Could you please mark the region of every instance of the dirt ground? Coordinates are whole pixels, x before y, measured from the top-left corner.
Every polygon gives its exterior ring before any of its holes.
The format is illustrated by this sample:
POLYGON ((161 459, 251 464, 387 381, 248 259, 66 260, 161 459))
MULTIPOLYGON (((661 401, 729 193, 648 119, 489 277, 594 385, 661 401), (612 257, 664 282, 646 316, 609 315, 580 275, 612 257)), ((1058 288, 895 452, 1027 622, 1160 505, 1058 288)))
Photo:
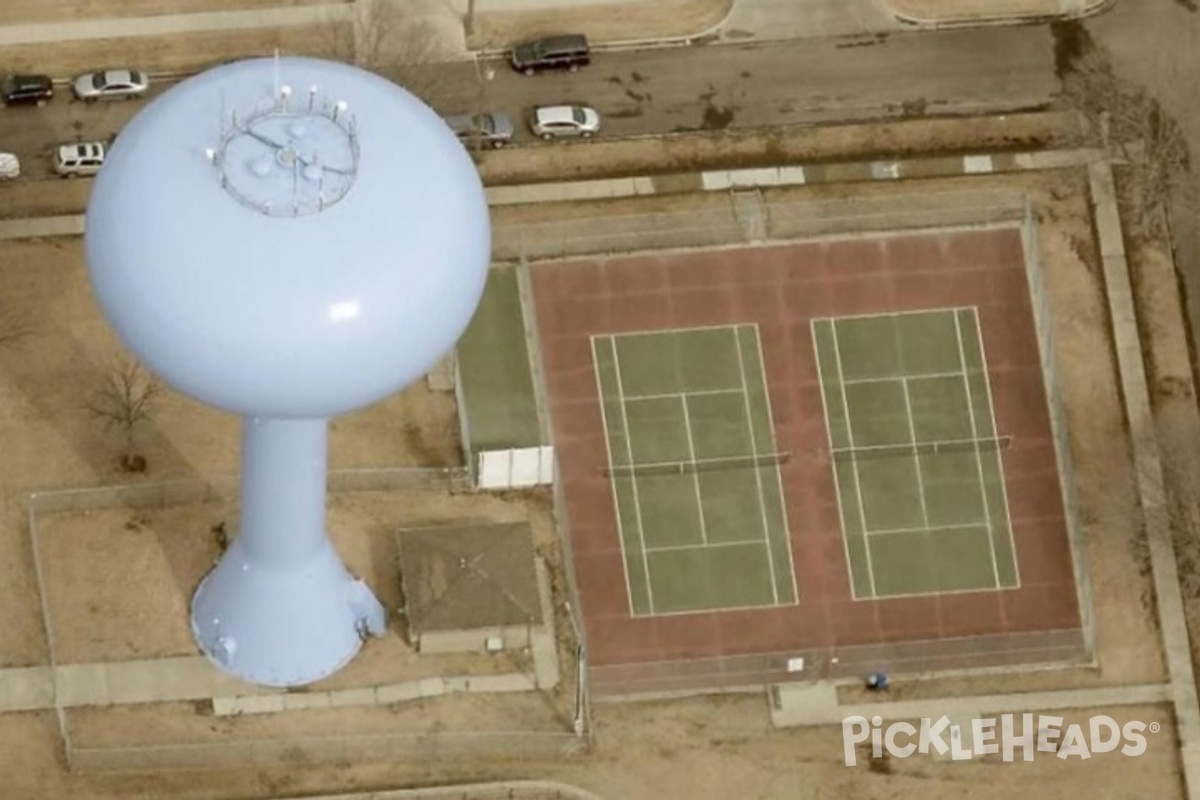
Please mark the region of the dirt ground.
MULTIPOLYGON (((225 503, 191 504, 158 509, 108 509, 40 514, 37 522, 48 597, 56 632, 58 662, 65 664, 189 655, 197 653, 187 622, 191 593, 221 552, 213 529, 222 522, 231 531, 238 517, 233 499, 225 503)), ((466 519, 533 522, 543 542, 553 541, 552 524, 543 508, 520 497, 505 499, 487 495, 449 495, 441 491, 393 491, 385 492, 333 492, 328 500, 329 533, 350 572, 364 577, 393 616, 402 609, 395 535, 400 528, 459 523, 466 519)), ((443 675, 524 671, 529 667, 506 654, 440 658, 418 657, 405 641, 402 620, 396 615, 388 636, 373 640, 351 667, 315 689, 378 685, 443 675)))
MULTIPOLYGON (((55 758, 55 733, 51 714, 0 715, 0 749, 22 767, 9 773, 4 797, 19 800, 50 797, 218 799, 232 797, 277 797, 477 780, 539 777, 567 781, 616 800, 651 798, 743 798, 763 800, 1005 800, 1021 797, 1093 797, 1105 800, 1170 800, 1181 797, 1170 715, 1157 708, 1096 709, 1121 722, 1132 719, 1161 724, 1144 754, 1133 759, 1111 753, 1064 761, 1043 752, 1032 763, 934 762, 925 756, 846 768, 840 730, 833 728, 770 730, 765 727, 763 697, 729 696, 652 704, 606 706, 598 713, 595 749, 588 757, 482 764, 408 761, 384 765, 352 764, 314 766, 297 763, 262 769, 228 769, 204 773, 203 781, 193 773, 65 775, 55 758)), ((113 718, 121 729, 144 723, 157 732, 165 729, 132 709, 113 718)), ((398 715, 376 715, 367 727, 403 723, 398 715)), ((200 719, 209 737, 229 723, 200 719)), ((80 735, 92 737, 94 722, 80 721, 80 735)), ((1067 723, 1084 720, 1077 715, 1067 715, 1067 723)))
POLYGON ((488 12, 484 2, 479 3, 474 29, 467 38, 468 47, 474 49, 506 48, 517 42, 543 35, 566 32, 582 32, 595 42, 649 39, 694 37, 709 32, 724 20, 732 6, 733 0, 626 0, 622 2, 586 4, 541 10, 498 12, 488 12))
MULTIPOLYGON (((47 714, 0 716, 0 752, 24 760, 23 783, 13 784, 13 796, 58 796, 67 792, 98 796, 171 796, 207 798, 379 786, 417 781, 527 776, 558 777, 618 798, 662 796, 660 787, 672 786, 670 795, 701 799, 740 796, 769 800, 877 798, 901 799, 1004 798, 1074 789, 1104 798, 1178 797, 1178 771, 1169 715, 1165 709, 1115 709, 1111 716, 1159 722, 1165 727, 1144 757, 1098 756, 1085 762, 1042 757, 1031 764, 942 764, 919 758, 851 769, 841 764, 841 737, 837 729, 770 730, 765 697, 754 694, 647 704, 595 705, 596 749, 590 756, 551 763, 530 759, 475 768, 465 765, 295 765, 289 770, 229 770, 205 775, 204 786, 167 774, 135 778, 63 774, 54 757, 56 734, 47 714)), ((1135 507, 1114 368, 1106 333, 1105 310, 1081 174, 1065 172, 970 181, 1026 187, 1039 214, 1043 257, 1055 305, 1055 332, 1085 518, 1099 648, 1099 668, 906 681, 895 687, 895 699, 1159 681, 1163 679, 1147 575, 1140 562, 1135 507)), ((55 619, 73 619, 63 647, 75 658, 124 657, 186 649, 184 586, 216 552, 205 530, 229 513, 228 505, 150 512, 106 511, 89 515, 55 515, 44 528, 55 619), (107 579, 96 582, 96 564, 107 560, 137 575, 138 593, 107 579), (138 619, 138 645, 95 611, 108 604, 120 608, 119 619, 138 619), (138 601, 150 595, 152 612, 139 612, 138 601), (179 625, 163 619, 171 608, 179 625)), ((72 712, 70 716, 77 746, 113 746, 150 742, 224 740, 344 729, 367 733, 407 715, 408 705, 391 712, 359 709, 223 721, 201 715, 191 704, 72 712)), ((508 499, 481 498, 475 511, 437 501, 422 506, 419 495, 365 495, 331 497, 331 527, 352 570, 363 571, 389 604, 395 601, 388 531, 404 523, 420 524, 475 513, 496 517, 525 513, 508 499)), ((407 655, 399 639, 366 653, 339 681, 352 686, 402 672, 407 655)), ((455 699, 438 712, 456 720, 507 721, 527 714, 477 698, 455 699)), ((945 180, 887 186, 823 187, 821 193, 905 193, 949 184, 945 180)), ((222 458, 195 443, 178 445, 181 463, 215 463, 222 458)), ((65 255, 71 245, 15 245, 10 265, 38 253, 65 255)), ((62 291, 56 296, 70 326, 86 325, 83 307, 62 291)), ((35 276, 71 286, 70 271, 50 260, 35 276)), ((161 434, 170 441, 186 441, 182 417, 161 434)), ((98 332, 79 328, 76 336, 95 348, 98 332)), ((16 426, 3 434, 14 442, 30 437, 16 426)), ((229 425, 211 438, 226 439, 235 433, 229 425)), ((205 417, 193 408, 187 416, 203 424, 205 417)))
MULTIPOLYGON (((841 732, 832 728, 771 730, 764 695, 754 694, 651 703, 598 705, 594 710, 596 747, 589 757, 488 763, 296 764, 264 769, 225 769, 196 774, 66 774, 52 713, 0 714, 0 772, 4 798, 246 798, 487 778, 548 777, 574 782, 612 798, 760 798, 764 800, 945 800, 1086 795, 1109 800, 1182 797, 1171 715, 1164 708, 1122 708, 1108 712, 1119 720, 1158 721, 1163 727, 1145 755, 1132 759, 1106 753, 1083 762, 1040 755, 1032 764, 935 763, 923 757, 849 769, 842 764, 841 732)), ((1162 681, 1163 674, 1102 292, 1086 197, 1079 172, 957 180, 954 185, 1024 185, 1038 210, 1042 253, 1054 302, 1056 339, 1085 525, 1099 648, 1098 669, 933 678, 900 682, 897 698, 1162 681)), ((91 363, 117 347, 90 304, 78 241, 0 243, 0 296, 37 311, 38 333, 18 346, 0 349, 0 440, 8 445, 0 474, 5 503, 0 532, 0 657, 10 663, 44 663, 45 656, 22 516, 25 490, 126 480, 115 468, 116 443, 87 417, 79 398, 91 363)), ((126 657, 145 652, 177 652, 187 645, 180 623, 187 585, 216 552, 207 531, 233 507, 216 504, 200 508, 57 515, 44 528, 55 617, 81 617, 65 640, 73 658, 126 657), (112 616, 137 620, 138 642, 101 618, 108 603, 121 610, 112 616), (138 577, 122 586, 112 573, 138 577)), ((359 709, 226 721, 208 717, 189 704, 70 712, 79 746, 291 736, 327 730, 377 730, 410 724, 405 707, 395 712, 359 709)), ((330 442, 334 467, 451 462, 456 449, 443 435, 454 425, 451 399, 419 388, 337 424, 330 442)), ((347 561, 394 603, 389 528, 480 513, 499 518, 526 513, 512 498, 480 498, 478 507, 373 493, 330 498, 331 526, 347 561)), ((151 467, 145 480, 224 477, 236 470, 236 421, 170 394, 141 441, 151 467)), ((453 698, 437 712, 456 722, 548 724, 558 713, 475 698, 453 698)), ((510 217, 570 216, 672 207, 671 197, 505 211, 510 217)), ((775 190, 778 198, 924 191, 949 185, 949 180, 775 190)), ((338 681, 370 681, 412 658, 399 640, 365 653, 338 681)), ((675 198, 691 208, 729 200, 715 196, 675 198)))
POLYGON ((315 25, 303 25, 280 28, 180 33, 165 37, 149 36, 65 41, 48 48, 43 44, 25 44, 0 46, 0 61, 8 71, 32 71, 63 77, 114 64, 151 65, 151 73, 194 72, 229 60, 271 54, 276 49, 285 54, 319 56, 328 51, 332 22, 315 25))
POLYGON ((0 25, 9 25, 89 19, 101 19, 188 13, 231 11, 315 5, 329 5, 354 0, 6 0, 0 7, 0 25))

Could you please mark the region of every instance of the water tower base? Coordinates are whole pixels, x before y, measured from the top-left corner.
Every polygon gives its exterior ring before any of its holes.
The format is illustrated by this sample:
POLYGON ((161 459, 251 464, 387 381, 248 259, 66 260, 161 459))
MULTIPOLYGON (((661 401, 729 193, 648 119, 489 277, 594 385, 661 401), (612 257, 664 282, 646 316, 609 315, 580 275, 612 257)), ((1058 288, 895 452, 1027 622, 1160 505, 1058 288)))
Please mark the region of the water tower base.
POLYGON ((201 649, 220 669, 250 683, 275 687, 298 686, 313 683, 338 671, 354 657, 368 635, 382 635, 386 629, 386 612, 367 586, 347 571, 329 541, 309 559, 286 569, 264 569, 248 559, 238 537, 215 568, 202 581, 193 598, 191 620, 193 636, 201 649))

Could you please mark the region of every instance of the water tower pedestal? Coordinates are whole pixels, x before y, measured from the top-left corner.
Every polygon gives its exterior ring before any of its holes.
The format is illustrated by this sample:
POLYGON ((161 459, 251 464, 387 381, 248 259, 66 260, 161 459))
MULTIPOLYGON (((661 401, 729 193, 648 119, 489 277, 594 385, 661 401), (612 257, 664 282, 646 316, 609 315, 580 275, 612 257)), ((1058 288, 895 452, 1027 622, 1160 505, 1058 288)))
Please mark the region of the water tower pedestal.
POLYGON ((348 573, 326 534, 325 505, 327 465, 327 422, 322 419, 289 420, 249 418, 243 420, 240 530, 224 556, 199 586, 192 603, 192 630, 203 651, 222 667, 266 686, 305 685, 336 672, 354 657, 366 635, 382 635, 386 629, 386 612, 365 584, 348 573))

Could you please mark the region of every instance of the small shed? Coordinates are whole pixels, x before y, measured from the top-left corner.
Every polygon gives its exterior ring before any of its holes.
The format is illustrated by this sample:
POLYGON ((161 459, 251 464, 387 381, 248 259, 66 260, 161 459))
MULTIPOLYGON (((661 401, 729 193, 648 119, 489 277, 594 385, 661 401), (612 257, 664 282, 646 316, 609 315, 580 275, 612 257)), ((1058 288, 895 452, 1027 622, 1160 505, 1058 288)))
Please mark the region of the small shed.
POLYGON ((533 633, 545 625, 539 574, 529 523, 483 524, 402 529, 396 536, 406 621, 413 646, 421 653, 477 652, 529 647, 533 633))

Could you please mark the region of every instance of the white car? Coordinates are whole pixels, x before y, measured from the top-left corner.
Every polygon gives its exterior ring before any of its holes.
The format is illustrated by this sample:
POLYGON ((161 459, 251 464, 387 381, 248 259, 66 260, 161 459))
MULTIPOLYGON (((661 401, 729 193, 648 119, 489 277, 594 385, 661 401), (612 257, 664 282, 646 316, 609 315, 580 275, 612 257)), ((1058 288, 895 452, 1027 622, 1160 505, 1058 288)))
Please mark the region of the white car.
POLYGON ((589 138, 600 130, 600 116, 596 110, 588 106, 572 105, 536 106, 531 113, 530 126, 533 133, 547 140, 562 137, 576 137, 589 138))
POLYGON ((0 180, 7 180, 14 179, 20 176, 20 166, 18 157, 10 153, 0 153, 0 180))
POLYGON ((58 145, 53 152, 53 164, 55 173, 63 177, 90 176, 97 174, 104 162, 106 154, 106 146, 104 142, 87 142, 58 145))
POLYGON ((77 77, 73 83, 73 90, 76 97, 89 102, 102 99, 135 98, 145 93, 150 86, 146 74, 135 70, 123 69, 112 69, 85 74, 77 77))

